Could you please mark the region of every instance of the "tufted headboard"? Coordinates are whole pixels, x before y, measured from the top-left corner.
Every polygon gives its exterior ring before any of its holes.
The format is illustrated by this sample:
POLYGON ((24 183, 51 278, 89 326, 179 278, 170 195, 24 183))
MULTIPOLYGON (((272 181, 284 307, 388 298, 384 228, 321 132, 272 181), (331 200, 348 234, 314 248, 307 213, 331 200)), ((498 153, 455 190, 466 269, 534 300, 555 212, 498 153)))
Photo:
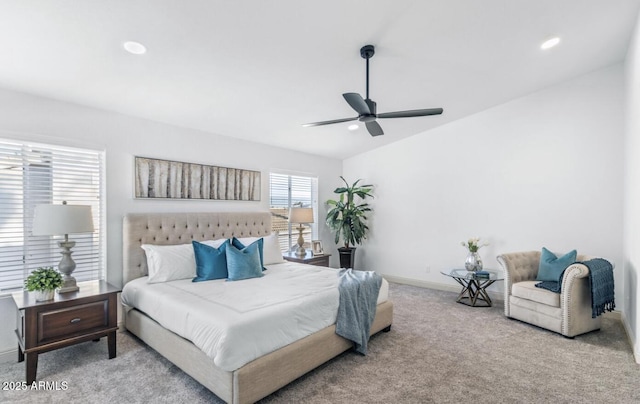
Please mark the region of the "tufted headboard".
POLYGON ((203 213, 143 213, 127 214, 123 220, 123 284, 140 277, 147 275, 147 265, 145 253, 141 246, 143 244, 172 245, 189 243, 193 240, 199 241, 234 237, 259 237, 271 234, 271 212, 205 212, 203 213))

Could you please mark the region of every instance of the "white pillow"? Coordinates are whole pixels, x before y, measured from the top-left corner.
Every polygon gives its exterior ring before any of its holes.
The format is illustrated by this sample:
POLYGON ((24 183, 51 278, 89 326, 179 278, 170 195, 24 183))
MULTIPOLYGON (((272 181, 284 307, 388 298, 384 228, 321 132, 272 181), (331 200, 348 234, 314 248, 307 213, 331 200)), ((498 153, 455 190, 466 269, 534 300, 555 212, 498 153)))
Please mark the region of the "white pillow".
MULTIPOLYGON (((195 256, 192 244, 171 245, 159 245, 145 244, 141 246, 144 250, 146 254, 148 267, 148 283, 157 283, 196 277, 196 267, 195 256)), ((201 243, 217 248, 223 244, 226 239, 219 239, 217 240, 206 240, 201 243)))
MULTIPOLYGON (((278 238, 276 234, 272 232, 272 234, 263 238, 263 265, 267 265, 283 263, 284 261, 282 253, 280 249, 278 238)), ((259 239, 259 237, 246 237, 244 238, 237 238, 243 245, 247 246, 251 244, 259 239)))
POLYGON ((200 243, 205 244, 212 247, 217 248, 218 248, 228 239, 217 239, 215 240, 210 240, 200 241, 200 243))
POLYGON ((278 239, 277 234, 274 233, 264 238, 263 251, 264 265, 277 264, 285 262, 282 251, 281 251, 278 239))
POLYGON ((170 245, 154 245, 146 244, 141 246, 144 250, 146 254, 148 267, 149 283, 167 282, 168 281, 195 277, 196 271, 195 257, 192 244, 170 245))

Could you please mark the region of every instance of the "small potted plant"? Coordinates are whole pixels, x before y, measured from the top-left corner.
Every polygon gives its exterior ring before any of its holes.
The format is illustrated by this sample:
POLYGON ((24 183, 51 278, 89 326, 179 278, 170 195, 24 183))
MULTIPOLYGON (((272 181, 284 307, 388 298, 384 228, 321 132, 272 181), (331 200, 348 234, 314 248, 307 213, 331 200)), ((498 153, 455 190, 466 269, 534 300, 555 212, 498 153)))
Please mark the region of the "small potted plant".
POLYGON ((25 288, 30 292, 36 292, 36 301, 43 301, 52 300, 56 289, 62 286, 63 282, 62 275, 52 267, 39 267, 28 276, 25 281, 25 288))

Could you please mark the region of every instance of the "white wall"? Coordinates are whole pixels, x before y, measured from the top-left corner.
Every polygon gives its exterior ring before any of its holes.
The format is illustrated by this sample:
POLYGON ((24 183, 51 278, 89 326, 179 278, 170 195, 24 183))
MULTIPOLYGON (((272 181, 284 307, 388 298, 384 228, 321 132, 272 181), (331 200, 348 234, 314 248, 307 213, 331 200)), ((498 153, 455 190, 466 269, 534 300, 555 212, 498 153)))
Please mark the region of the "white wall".
POLYGON ((624 211, 624 275, 625 281, 624 320, 633 345, 636 361, 640 364, 640 325, 638 321, 638 313, 640 313, 640 302, 637 295, 640 288, 640 278, 638 274, 640 267, 640 216, 640 163, 638 159, 640 155, 640 118, 637 113, 640 109, 640 58, 640 22, 637 22, 627 55, 625 69, 625 88, 626 92, 625 105, 625 173, 624 180, 625 188, 624 211))
MULTIPOLYGON (((375 185, 370 237, 360 249, 357 267, 422 283, 455 285, 452 279, 442 276, 439 271, 462 266, 467 253, 459 242, 478 236, 491 243, 479 251, 487 268, 499 268, 495 258, 499 253, 539 249, 544 246, 559 253, 575 248, 580 253, 601 255, 615 262, 616 300, 623 302, 622 249, 623 67, 616 65, 515 100, 449 124, 343 161, 345 177, 350 181, 360 178, 375 185)), ((385 136, 393 136, 392 125, 385 122, 385 136)), ((494 293, 503 290, 500 282, 492 286, 494 293)))
MULTIPOLYGON (((4 90, 0 90, 0 137, 22 139, 71 146, 87 147, 106 150, 107 194, 107 281, 121 287, 122 277, 122 218, 128 212, 217 211, 246 211, 269 210, 268 172, 272 169, 277 169, 317 175, 319 179, 319 218, 325 218, 323 201, 332 197, 334 188, 339 184, 342 167, 342 161, 301 153, 218 135, 191 130, 95 109, 4 90), (134 155, 257 170, 262 171, 262 193, 260 202, 195 201, 169 201, 135 200, 133 196, 133 159, 134 155)), ((0 353, 16 349, 14 330, 15 326, 12 298, 0 298, 0 353)), ((326 226, 320 226, 320 235, 326 250, 334 250, 332 237, 326 226)), ((337 251, 330 259, 337 266, 337 251)))

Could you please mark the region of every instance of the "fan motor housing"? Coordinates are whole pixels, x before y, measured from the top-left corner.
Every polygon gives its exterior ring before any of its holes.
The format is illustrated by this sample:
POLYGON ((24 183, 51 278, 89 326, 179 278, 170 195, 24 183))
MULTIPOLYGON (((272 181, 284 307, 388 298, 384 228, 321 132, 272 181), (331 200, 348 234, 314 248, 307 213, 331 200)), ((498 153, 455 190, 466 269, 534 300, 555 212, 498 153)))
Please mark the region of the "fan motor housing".
POLYGON ((362 47, 360 51, 361 57, 367 59, 371 58, 375 53, 375 49, 373 45, 366 45, 362 47))
POLYGON ((358 120, 362 122, 371 122, 376 120, 376 115, 372 114, 363 114, 358 117, 358 120))

